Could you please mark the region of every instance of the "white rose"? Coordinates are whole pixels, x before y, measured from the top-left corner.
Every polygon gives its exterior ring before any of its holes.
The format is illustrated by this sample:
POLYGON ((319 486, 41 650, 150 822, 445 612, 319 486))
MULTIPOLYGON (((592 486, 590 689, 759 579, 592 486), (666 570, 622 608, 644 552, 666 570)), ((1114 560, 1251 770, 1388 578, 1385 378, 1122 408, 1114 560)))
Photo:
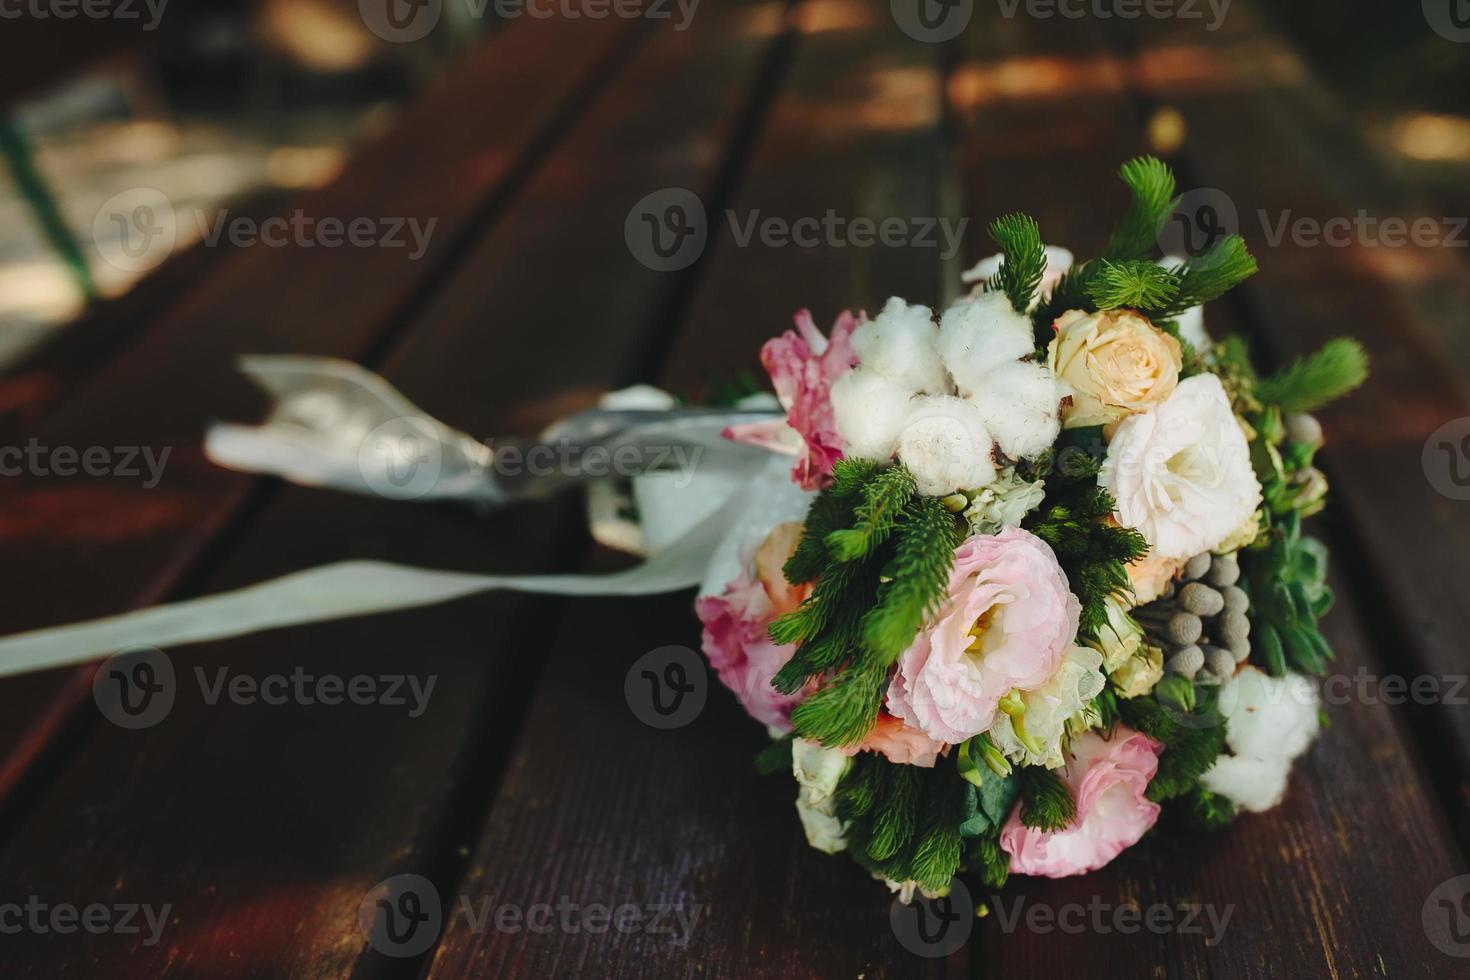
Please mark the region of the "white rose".
POLYGON ((1221 693, 1222 710, 1226 711, 1227 745, 1233 754, 1221 757, 1201 778, 1205 788, 1231 800, 1237 807, 1254 812, 1265 812, 1282 802, 1292 764, 1310 745, 1319 730, 1319 700, 1313 683, 1301 675, 1289 674, 1277 679, 1247 664, 1221 693))
POLYGON ((879 315, 856 328, 852 335, 852 345, 862 368, 883 376, 913 392, 944 394, 949 391, 948 380, 938 349, 938 332, 930 308, 920 305, 911 305, 896 296, 889 299, 879 315))
POLYGON ((810 846, 829 854, 845 849, 845 826, 836 814, 835 793, 840 780, 851 764, 851 759, 839 750, 827 748, 814 741, 798 738, 792 742, 793 773, 799 785, 797 809, 810 846))
POLYGON ((899 439, 898 456, 913 474, 920 493, 931 496, 941 496, 986 485, 995 478, 996 471, 992 456, 993 442, 984 424, 980 410, 970 401, 950 395, 922 396, 915 399, 899 439))
POLYGON ((1262 501, 1261 489, 1250 462, 1248 444, 1218 377, 1206 373, 1183 380, 1166 401, 1147 412, 1127 417, 1117 426, 1098 480, 1115 498, 1119 523, 1140 530, 1159 558, 1186 558, 1216 548, 1241 526, 1262 501))

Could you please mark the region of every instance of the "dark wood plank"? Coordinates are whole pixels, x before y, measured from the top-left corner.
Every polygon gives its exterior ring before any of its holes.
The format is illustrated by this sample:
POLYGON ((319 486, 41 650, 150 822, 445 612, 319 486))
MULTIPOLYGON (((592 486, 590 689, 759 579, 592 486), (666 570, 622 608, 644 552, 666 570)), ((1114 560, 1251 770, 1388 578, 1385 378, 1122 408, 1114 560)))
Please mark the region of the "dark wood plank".
MULTIPOLYGON (((212 466, 202 455, 199 444, 207 421, 230 414, 249 417, 260 410, 259 396, 235 374, 234 359, 242 353, 306 353, 369 357, 462 251, 465 243, 503 205, 522 177, 633 38, 636 24, 586 20, 518 21, 482 52, 447 72, 400 120, 390 135, 361 149, 345 174, 330 186, 305 196, 291 211, 312 218, 437 221, 424 254, 414 262, 406 248, 243 247, 221 258, 204 284, 166 314, 101 374, 85 383, 33 433, 41 447, 142 447, 170 454, 158 485, 146 487, 140 478, 23 476, 5 480, 0 538, 12 560, 0 574, 10 601, 0 622, 9 632, 126 610, 162 599, 242 509, 256 480, 212 466), (541 44, 559 52, 558 70, 537 69, 541 44), (463 91, 481 92, 467 124, 463 91), (522 31, 534 32, 536 44, 519 41, 522 31)), ((16 784, 35 758, 28 750, 48 742, 69 715, 84 682, 60 675, 53 681, 21 681, 1 714, 0 798, 16 784)))
MULTIPOLYGON (((638 722, 623 697, 625 674, 639 655, 670 643, 697 649, 699 632, 686 594, 646 601, 592 600, 573 602, 548 656, 547 674, 471 862, 463 891, 478 912, 486 901, 525 909, 537 903, 650 907, 675 904, 699 916, 689 936, 555 930, 545 934, 473 928, 463 916, 453 921, 429 972, 435 978, 498 976, 730 976, 753 977, 959 975, 967 968, 964 953, 938 964, 905 955, 889 928, 887 891, 845 858, 822 855, 808 848, 794 812, 790 778, 756 776, 751 760, 765 736, 715 681, 702 714, 685 728, 658 732, 638 722)), ((881 1, 842 5, 805 4, 794 11, 801 33, 793 66, 732 207, 742 220, 755 208, 770 217, 822 216, 829 207, 843 217, 933 216, 942 212, 939 50, 909 41, 895 30, 881 1)), ((934 302, 944 288, 941 265, 931 249, 739 248, 723 227, 666 376, 674 384, 753 362, 760 342, 784 329, 794 308, 808 303, 824 323, 845 305, 874 305, 893 292, 934 302)))
MULTIPOLYGON (((1010 976, 1053 976, 1086 961, 1119 976, 1330 976, 1431 975, 1454 968, 1429 942, 1420 923, 1420 910, 1431 889, 1464 869, 1403 715, 1383 704, 1331 705, 1331 726, 1294 773, 1287 801, 1271 814, 1245 816, 1222 834, 1207 837, 1167 823, 1099 873, 1071 880, 1017 879, 994 902, 983 933, 988 974, 1010 976), (1163 906, 1178 923, 1184 904, 1208 904, 1218 916, 1231 915, 1221 942, 1207 946, 1204 934, 1142 930, 1129 934, 1112 926, 1118 909, 1163 906), (1017 901, 1055 914, 1068 907, 1083 909, 1082 932, 1004 926, 1000 911, 1015 912, 1017 901), (1104 928, 1094 926, 1092 907, 1100 907, 1104 928)), ((969 93, 966 197, 977 222, 1015 207, 1044 215, 1059 196, 1072 204, 1053 226, 1042 224, 1051 241, 1095 250, 1123 199, 1110 172, 1126 157, 1149 150, 1142 127, 1148 105, 1135 99, 1129 83, 1149 62, 1148 55, 1114 51, 1094 25, 1020 20, 996 27, 1005 44, 976 43, 951 92, 969 93), (1016 96, 991 83, 1007 77, 1031 79, 1016 96)), ((1223 114, 1206 127, 1188 107, 1192 144, 1213 159, 1229 144, 1232 159, 1254 158, 1255 166, 1221 173, 1215 184, 1246 197, 1278 162, 1259 154, 1259 134, 1234 113, 1223 114)), ((1377 601, 1338 575, 1343 602, 1325 624, 1339 657, 1335 671, 1379 670, 1394 651, 1382 648, 1360 614, 1377 601)), ((1265 327, 1276 336, 1306 329, 1357 333, 1350 320, 1320 321, 1308 329, 1301 307, 1294 318, 1275 310, 1265 327)), ((1233 305, 1216 304, 1208 320, 1222 334, 1235 325, 1233 305)), ((1338 426, 1329 418, 1329 459, 1346 459, 1338 426)), ((1297 282, 1303 304, 1334 279, 1297 282)), ((1333 540, 1339 556, 1352 554, 1351 540, 1333 540)), ((1262 249, 1263 279, 1277 255, 1262 249)), ((1178 85, 1170 87, 1170 104, 1180 105, 1178 85)))
MULTIPOLYGON (((343 675, 406 672, 438 678, 428 710, 415 719, 387 706, 333 708, 296 704, 275 709, 204 703, 190 677, 169 717, 152 729, 128 733, 99 722, 19 821, 0 860, 0 879, 65 902, 111 892, 117 880, 133 899, 175 905, 165 944, 146 948, 123 937, 26 936, 0 951, 6 976, 52 976, 78 970, 115 977, 401 976, 414 965, 368 951, 357 921, 358 906, 375 882, 399 872, 427 874, 452 893, 464 847, 478 823, 541 665, 546 623, 562 621, 557 603, 500 595, 467 600, 452 607, 312 627, 170 653, 181 675, 224 667, 254 675, 304 669, 343 675), (78 870, 57 882, 58 863, 78 870)), ((425 409, 477 433, 504 431, 518 406, 567 387, 608 387, 635 372, 675 279, 636 264, 623 240, 623 218, 649 182, 698 186, 710 178, 771 38, 742 30, 749 7, 708 14, 683 34, 656 30, 419 316, 387 360, 386 373, 425 409)), ((582 518, 575 498, 491 515, 289 488, 267 508, 225 561, 196 585, 210 591, 343 557, 383 557, 435 567, 506 571, 549 569, 584 549, 582 518)))

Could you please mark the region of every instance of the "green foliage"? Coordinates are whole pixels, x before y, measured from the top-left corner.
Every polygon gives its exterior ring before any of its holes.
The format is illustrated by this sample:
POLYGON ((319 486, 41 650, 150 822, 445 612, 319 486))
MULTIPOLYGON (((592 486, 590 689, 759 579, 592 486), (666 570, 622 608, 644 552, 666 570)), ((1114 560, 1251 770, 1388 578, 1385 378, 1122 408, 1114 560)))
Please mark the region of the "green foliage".
POLYGON ((1173 272, 1145 259, 1113 263, 1104 259, 1087 287, 1088 296, 1098 310, 1129 308, 1145 311, 1167 307, 1178 294, 1178 278, 1173 272))
POLYGON ((825 539, 830 552, 837 560, 846 562, 871 555, 896 529, 905 507, 917 492, 913 475, 904 466, 896 466, 872 476, 861 489, 862 502, 855 509, 856 526, 830 531, 825 539))
POLYGON ((1147 798, 1158 803, 1189 793, 1198 783, 1199 778, 1225 750, 1226 726, 1217 704, 1219 687, 1192 685, 1188 699, 1165 699, 1157 688, 1153 695, 1118 700, 1117 705, 1122 722, 1164 744, 1164 750, 1160 757, 1158 770, 1147 791, 1147 798))
POLYGON ((966 839, 966 861, 976 868, 986 886, 996 889, 1002 888, 1008 880, 1010 855, 999 847, 998 833, 966 839))
POLYGON ((1173 205, 1176 185, 1174 176, 1168 167, 1157 158, 1144 156, 1127 161, 1118 174, 1131 191, 1131 202, 1122 220, 1103 250, 1102 259, 1114 261, 1127 261, 1141 258, 1151 253, 1156 246, 1158 234, 1173 205))
POLYGON ((757 754, 755 762, 758 773, 762 775, 769 775, 781 772, 792 772, 792 737, 788 735, 776 740, 757 754))
POLYGON ((830 676, 819 688, 792 710, 791 724, 798 734, 827 746, 840 747, 857 744, 873 728, 882 699, 887 666, 858 656, 830 676))
POLYGON ((1235 815, 1234 806, 1229 799, 1205 789, 1202 785, 1197 784, 1181 798, 1185 821, 1190 825, 1211 832, 1221 830, 1233 820, 1235 815))
POLYGON ((879 754, 865 752, 858 755, 837 790, 837 813, 848 825, 845 835, 849 851, 861 866, 895 881, 917 880, 929 892, 944 889, 959 868, 963 847, 960 830, 966 793, 973 787, 957 777, 952 760, 940 759, 934 768, 892 764, 879 754))
POLYGON ((1149 313, 1159 319, 1172 319, 1191 307, 1201 305, 1219 297, 1257 271, 1256 261, 1240 237, 1233 235, 1224 238, 1202 255, 1190 258, 1181 265, 1171 270, 1178 278, 1178 292, 1171 302, 1149 313))
POLYGON ((928 617, 936 611, 946 593, 954 550, 963 538, 955 518, 934 498, 916 497, 908 502, 898 534, 894 557, 884 570, 885 583, 880 586, 876 605, 863 617, 862 634, 866 647, 886 665, 893 663, 910 644, 928 617))
POLYGON ((1006 820, 1020 790, 1020 784, 1014 773, 1006 776, 999 775, 983 764, 971 768, 967 774, 962 757, 956 765, 967 786, 962 798, 962 818, 959 829, 962 836, 971 837, 989 833, 998 833, 1006 820))
POLYGON ((1019 787, 1021 802, 1021 820, 1026 826, 1049 831, 1058 831, 1070 826, 1076 817, 1076 803, 1066 785, 1056 773, 1039 766, 1025 766, 1017 769, 1015 774, 1019 787))
POLYGON ((1241 583, 1248 596, 1253 648, 1260 651, 1262 666, 1270 673, 1279 677, 1289 669, 1316 676, 1324 675, 1334 655, 1316 624, 1333 604, 1333 594, 1326 581, 1329 557, 1324 543, 1300 532, 1300 517, 1292 512, 1264 533, 1253 548, 1240 552, 1241 583))
POLYGON ((1000 268, 988 285, 1005 293, 1016 312, 1024 314, 1029 308, 1046 268, 1044 248, 1036 221, 1026 214, 1013 213, 997 218, 989 227, 989 234, 1000 248, 1003 258, 1000 268))
POLYGON ((1368 360, 1366 352, 1356 340, 1340 338, 1329 342, 1313 354, 1297 360, 1287 368, 1259 382, 1255 393, 1263 403, 1279 405, 1284 412, 1306 412, 1314 410, 1350 392, 1363 383, 1368 374, 1368 360))

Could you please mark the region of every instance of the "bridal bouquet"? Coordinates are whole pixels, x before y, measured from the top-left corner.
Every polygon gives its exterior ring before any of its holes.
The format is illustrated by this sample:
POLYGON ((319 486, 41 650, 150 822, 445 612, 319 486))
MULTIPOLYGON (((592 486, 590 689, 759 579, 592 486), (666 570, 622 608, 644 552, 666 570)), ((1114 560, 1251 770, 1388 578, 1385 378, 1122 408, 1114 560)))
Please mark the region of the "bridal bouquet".
POLYGON ((903 896, 943 894, 964 867, 998 888, 1011 873, 1060 877, 1097 870, 1147 834, 1166 805, 1208 828, 1279 804, 1293 763, 1320 727, 1315 688, 1303 675, 1322 674, 1332 655, 1316 624, 1331 604, 1325 548, 1300 523, 1323 506, 1327 483, 1312 461, 1323 432, 1309 412, 1360 384, 1367 360, 1355 341, 1338 340, 1270 377, 1255 373, 1240 339, 1209 340, 1200 309, 1255 272, 1255 261, 1237 236, 1178 262, 1150 257, 1176 196, 1173 176, 1160 161, 1144 157, 1121 168, 1132 203, 1099 258, 1076 264, 1064 249, 1045 247, 1035 220, 1008 214, 989 226, 1000 253, 965 274, 973 289, 941 313, 894 297, 874 317, 843 312, 825 336, 806 312, 761 350, 785 417, 730 426, 726 437, 796 456, 790 480, 814 493, 803 521, 778 523, 746 543, 741 574, 697 603, 705 653, 720 679, 776 740, 759 758, 762 769, 794 773, 798 814, 813 848, 844 852, 903 896))

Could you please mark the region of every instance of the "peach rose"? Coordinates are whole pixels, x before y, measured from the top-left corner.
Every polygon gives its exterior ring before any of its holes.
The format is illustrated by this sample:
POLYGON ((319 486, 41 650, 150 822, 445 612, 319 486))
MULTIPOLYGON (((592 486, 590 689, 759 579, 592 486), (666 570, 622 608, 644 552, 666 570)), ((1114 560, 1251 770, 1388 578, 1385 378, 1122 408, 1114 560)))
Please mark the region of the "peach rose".
POLYGON ((840 749, 845 756, 852 756, 862 751, 873 751, 881 754, 893 764, 907 764, 927 768, 935 767, 937 756, 948 753, 948 745, 930 737, 923 732, 910 726, 887 711, 880 709, 875 725, 865 738, 858 744, 840 749))
POLYGON ((1175 389, 1183 363, 1180 342, 1131 309, 1088 313, 1071 309, 1055 321, 1056 336, 1048 346, 1048 364, 1052 371, 1074 389, 1072 404, 1063 411, 1064 428, 1113 424, 1130 414, 1146 411, 1165 400, 1175 389))

